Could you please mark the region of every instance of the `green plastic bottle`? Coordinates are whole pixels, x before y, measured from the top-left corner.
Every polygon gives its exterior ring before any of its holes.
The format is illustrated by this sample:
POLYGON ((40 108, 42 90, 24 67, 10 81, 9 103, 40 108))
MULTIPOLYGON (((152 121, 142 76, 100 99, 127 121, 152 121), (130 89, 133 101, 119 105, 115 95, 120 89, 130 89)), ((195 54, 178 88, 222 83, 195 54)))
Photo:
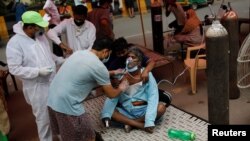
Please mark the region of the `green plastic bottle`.
POLYGON ((168 133, 169 138, 174 139, 178 139, 182 141, 194 141, 196 137, 195 133, 193 132, 181 130, 171 129, 170 130, 169 128, 168 133))
POLYGON ((0 130, 0 141, 8 141, 8 140, 7 136, 3 135, 0 130))

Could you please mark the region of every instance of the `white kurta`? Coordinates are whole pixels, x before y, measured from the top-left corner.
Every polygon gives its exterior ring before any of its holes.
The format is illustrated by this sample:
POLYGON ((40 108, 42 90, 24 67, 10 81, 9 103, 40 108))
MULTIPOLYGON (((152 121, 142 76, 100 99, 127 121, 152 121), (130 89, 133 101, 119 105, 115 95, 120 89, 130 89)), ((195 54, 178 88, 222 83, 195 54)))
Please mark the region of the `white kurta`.
POLYGON ((68 45, 73 51, 74 52, 78 50, 80 50, 91 49, 94 42, 96 38, 96 29, 94 25, 90 22, 86 20, 85 19, 85 23, 81 26, 79 27, 75 25, 73 17, 69 19, 66 19, 63 21, 58 25, 52 29, 51 29, 47 32, 47 36, 54 42, 59 45, 62 42, 58 36, 65 32, 66 36, 66 37, 68 45))

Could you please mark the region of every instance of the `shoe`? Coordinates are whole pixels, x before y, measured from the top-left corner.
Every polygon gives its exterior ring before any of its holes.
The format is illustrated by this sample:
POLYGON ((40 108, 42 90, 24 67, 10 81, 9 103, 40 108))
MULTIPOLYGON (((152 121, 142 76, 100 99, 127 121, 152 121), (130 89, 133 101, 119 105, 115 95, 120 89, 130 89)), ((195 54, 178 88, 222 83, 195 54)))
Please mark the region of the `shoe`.
POLYGON ((166 103, 166 107, 167 107, 171 104, 172 100, 172 96, 169 92, 161 90, 160 88, 159 91, 159 101, 166 103))
POLYGON ((129 125, 125 125, 124 128, 125 132, 128 133, 132 130, 132 127, 129 125))

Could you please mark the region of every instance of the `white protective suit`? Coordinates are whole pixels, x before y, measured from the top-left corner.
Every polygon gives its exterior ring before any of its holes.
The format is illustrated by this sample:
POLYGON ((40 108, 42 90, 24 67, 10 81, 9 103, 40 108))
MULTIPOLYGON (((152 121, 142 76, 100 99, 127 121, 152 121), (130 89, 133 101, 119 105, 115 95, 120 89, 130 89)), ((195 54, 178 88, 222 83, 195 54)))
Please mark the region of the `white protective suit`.
POLYGON ((38 129, 38 134, 41 141, 52 141, 52 134, 49 123, 49 118, 47 110, 47 105, 48 89, 51 82, 55 74, 56 70, 56 66, 55 61, 59 62, 63 62, 62 60, 63 58, 58 57, 52 54, 50 50, 49 43, 45 35, 37 36, 35 40, 31 38, 25 34, 22 28, 22 22, 19 22, 13 26, 13 29, 16 34, 9 41, 7 45, 6 51, 7 61, 10 73, 18 77, 22 80, 23 86, 23 90, 24 96, 28 104, 32 105, 32 112, 36 118, 36 122, 38 129), (45 67, 50 67, 54 68, 51 74, 44 76, 39 76, 39 70, 45 67))

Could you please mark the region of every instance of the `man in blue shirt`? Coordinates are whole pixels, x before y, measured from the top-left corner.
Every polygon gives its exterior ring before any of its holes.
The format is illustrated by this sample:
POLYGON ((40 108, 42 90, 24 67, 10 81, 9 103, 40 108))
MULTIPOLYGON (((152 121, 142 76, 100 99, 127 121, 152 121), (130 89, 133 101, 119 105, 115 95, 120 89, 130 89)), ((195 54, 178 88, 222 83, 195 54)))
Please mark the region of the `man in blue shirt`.
POLYGON ((95 139, 95 133, 93 127, 92 129, 91 120, 85 112, 84 106, 82 103, 89 94, 91 90, 99 85, 103 88, 104 92, 108 97, 113 98, 117 96, 129 86, 127 80, 122 81, 116 90, 113 88, 110 82, 109 76, 109 72, 104 65, 103 62, 106 62, 111 52, 111 46, 112 41, 111 39, 103 38, 95 41, 93 46, 91 50, 85 50, 77 51, 68 58, 64 64, 63 64, 52 82, 49 90, 48 105, 50 120, 53 133, 57 135, 60 134, 62 139, 68 141, 78 141, 82 140, 86 141, 95 139))

